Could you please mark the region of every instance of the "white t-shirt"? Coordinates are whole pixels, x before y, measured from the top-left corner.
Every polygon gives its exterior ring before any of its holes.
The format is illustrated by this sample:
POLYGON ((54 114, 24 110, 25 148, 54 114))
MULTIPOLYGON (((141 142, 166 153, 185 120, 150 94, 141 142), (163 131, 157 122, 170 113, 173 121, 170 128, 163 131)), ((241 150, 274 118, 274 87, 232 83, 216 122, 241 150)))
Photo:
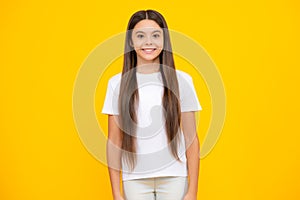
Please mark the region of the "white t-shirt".
MULTIPOLYGON (((164 91, 162 77, 160 72, 156 72, 149 74, 145 74, 136 72, 139 96, 139 101, 137 115, 137 131, 136 135, 137 139, 137 147, 136 151, 137 155, 137 165, 131 173, 125 162, 122 162, 122 178, 124 181, 134 179, 165 176, 187 176, 187 168, 185 142, 182 130, 180 136, 180 144, 178 150, 179 157, 182 162, 177 161, 172 155, 168 147, 168 142, 166 132, 164 125, 165 120, 163 115, 162 96, 164 91)), ((196 111, 202 110, 193 83, 192 77, 184 71, 176 70, 179 88, 181 112, 196 111)), ((110 78, 109 80, 104 103, 101 114, 119 115, 118 108, 118 101, 121 79, 121 73, 118 73, 110 78)))

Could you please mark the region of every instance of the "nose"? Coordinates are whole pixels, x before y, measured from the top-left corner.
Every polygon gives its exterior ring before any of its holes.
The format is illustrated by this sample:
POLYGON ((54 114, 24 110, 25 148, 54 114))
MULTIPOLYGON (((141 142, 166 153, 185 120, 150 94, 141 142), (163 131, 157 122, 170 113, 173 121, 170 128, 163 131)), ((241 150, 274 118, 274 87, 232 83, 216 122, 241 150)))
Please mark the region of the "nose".
POLYGON ((146 42, 147 45, 152 45, 152 43, 151 36, 148 36, 146 42))

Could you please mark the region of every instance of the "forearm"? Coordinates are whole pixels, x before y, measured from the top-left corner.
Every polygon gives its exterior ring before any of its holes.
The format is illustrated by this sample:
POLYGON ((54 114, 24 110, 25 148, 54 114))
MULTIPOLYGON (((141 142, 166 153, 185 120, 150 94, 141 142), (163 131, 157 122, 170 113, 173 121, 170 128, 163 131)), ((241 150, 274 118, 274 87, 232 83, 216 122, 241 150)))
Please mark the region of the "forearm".
POLYGON ((118 146, 120 145, 116 145, 112 144, 108 139, 107 146, 107 153, 108 169, 109 173, 112 192, 114 199, 120 196, 121 196, 120 187, 120 180, 121 162, 121 152, 119 147, 118 146))
POLYGON ((188 192, 190 193, 197 194, 198 189, 198 185, 199 167, 200 163, 199 154, 199 141, 197 136, 196 136, 188 148, 186 152, 187 158, 188 173, 189 179, 189 185, 188 192))
POLYGON ((107 161, 110 179, 113 197, 115 199, 121 199, 120 182, 121 161, 122 133, 122 132, 119 127, 119 117, 116 115, 109 115, 108 118, 108 137, 106 149, 107 155, 107 161))
POLYGON ((121 196, 120 187, 120 171, 115 169, 109 168, 108 167, 109 173, 111 186, 112 190, 112 194, 114 199, 121 196))

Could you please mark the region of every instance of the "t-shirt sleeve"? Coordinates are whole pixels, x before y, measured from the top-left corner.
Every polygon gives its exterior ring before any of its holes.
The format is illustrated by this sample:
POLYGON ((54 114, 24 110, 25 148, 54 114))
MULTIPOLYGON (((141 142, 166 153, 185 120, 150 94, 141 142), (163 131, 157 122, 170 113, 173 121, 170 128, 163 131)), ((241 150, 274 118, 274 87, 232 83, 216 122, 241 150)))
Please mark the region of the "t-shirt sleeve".
POLYGON ((118 109, 118 94, 115 87, 114 89, 111 82, 111 80, 109 80, 108 82, 107 91, 106 89, 106 94, 104 102, 101 113, 104 114, 117 115, 119 114, 118 109))
POLYGON ((181 92, 180 96, 181 102, 181 112, 195 111, 199 111, 203 109, 202 108, 198 99, 195 88, 194 86, 192 77, 189 75, 185 75, 187 76, 184 76, 181 87, 181 92))

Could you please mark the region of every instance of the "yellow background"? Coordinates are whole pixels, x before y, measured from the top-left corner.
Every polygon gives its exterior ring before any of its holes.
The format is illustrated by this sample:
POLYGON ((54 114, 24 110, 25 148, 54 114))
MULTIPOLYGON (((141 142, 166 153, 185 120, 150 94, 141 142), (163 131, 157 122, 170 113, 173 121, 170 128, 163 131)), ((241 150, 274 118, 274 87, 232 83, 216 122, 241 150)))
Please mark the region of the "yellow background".
MULTIPOLYGON (((109 1, 105 3, 100 1, 10 1, 0 3, 1 24, 0 29, 1 66, 0 81, 1 96, 0 103, 1 108, 0 171, 0 199, 7 200, 74 199, 112 199, 107 168, 86 151, 78 136, 73 119, 72 110, 72 94, 74 81, 83 61, 96 46, 113 35, 125 31, 130 16, 136 11, 142 9, 156 9, 164 15, 170 29, 182 32, 191 37, 204 47, 217 65, 223 80, 226 91, 227 108, 226 119, 221 136, 214 149, 208 156, 201 160, 198 199, 209 200, 229 199, 233 200, 274 199, 300 199, 300 192, 299 103, 299 23, 299 2, 291 0, 215 1, 174 1, 135 1, 109 1)), ((199 130, 200 144, 202 144, 211 111, 210 100, 205 87, 199 86, 197 92, 204 109, 201 113, 201 121, 199 130)), ((97 87, 95 106, 99 122, 105 131, 106 116, 99 114, 102 105, 106 84, 97 87)), ((117 73, 120 68, 116 67, 109 71, 103 79, 104 84, 109 75, 117 73)), ((185 68, 180 59, 176 57, 181 69, 185 68)), ((195 83, 201 85, 201 81, 196 78, 195 83)))

